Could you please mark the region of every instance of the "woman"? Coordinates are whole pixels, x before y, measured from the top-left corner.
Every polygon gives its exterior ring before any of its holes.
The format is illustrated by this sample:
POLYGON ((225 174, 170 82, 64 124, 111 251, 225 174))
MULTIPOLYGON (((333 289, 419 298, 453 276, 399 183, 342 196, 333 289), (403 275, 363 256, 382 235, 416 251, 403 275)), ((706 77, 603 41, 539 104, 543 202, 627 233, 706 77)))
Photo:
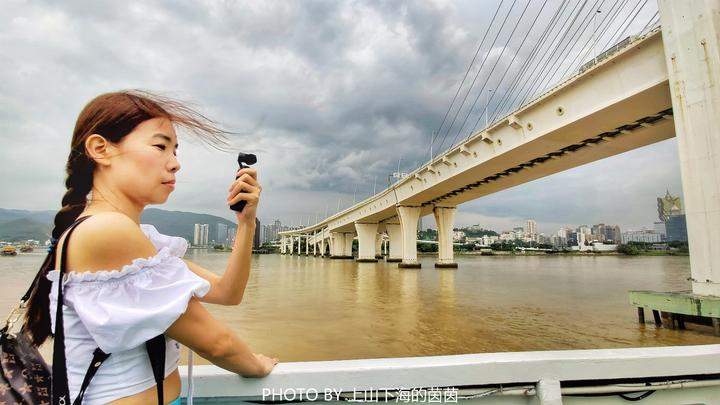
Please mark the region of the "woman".
MULTIPOLYGON (((235 242, 225 274, 218 276, 196 264, 182 258, 188 245, 184 239, 161 234, 151 225, 139 223, 145 205, 164 203, 174 188, 178 170, 176 126, 184 127, 215 146, 224 144, 224 132, 207 118, 178 102, 139 91, 122 91, 100 95, 85 106, 76 122, 66 169, 66 192, 54 222, 53 236, 59 253, 67 246, 66 275, 63 282, 63 313, 68 384, 71 403, 78 396, 81 383, 96 348, 111 354, 100 366, 84 394, 83 404, 109 403, 119 405, 157 403, 157 388, 143 342, 164 332, 166 338, 165 377, 163 385, 165 403, 179 403, 181 384, 177 367, 180 343, 217 365, 246 377, 262 377, 268 374, 279 360, 254 353, 228 327, 211 316, 201 303, 239 305, 248 279, 256 213, 261 187, 253 168, 240 169, 228 190, 227 205, 246 200, 244 211, 236 214, 238 224, 235 242), (86 217, 67 242, 62 234, 78 217, 86 217)), ((34 344, 40 346, 54 330, 58 275, 60 256, 50 253, 41 269, 45 277, 40 277, 28 304, 25 322, 34 344)))

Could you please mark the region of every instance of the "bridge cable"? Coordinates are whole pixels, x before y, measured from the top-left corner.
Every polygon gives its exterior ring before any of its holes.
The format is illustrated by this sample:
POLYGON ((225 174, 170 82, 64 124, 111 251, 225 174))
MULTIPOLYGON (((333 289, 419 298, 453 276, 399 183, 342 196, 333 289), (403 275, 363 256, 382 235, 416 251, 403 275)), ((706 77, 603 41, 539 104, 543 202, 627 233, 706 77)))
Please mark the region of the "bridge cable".
MULTIPOLYGON (((490 122, 495 122, 496 117, 495 113, 498 109, 503 110, 512 97, 513 101, 508 104, 513 105, 518 94, 525 86, 529 82, 529 78, 533 76, 544 59, 547 54, 547 49, 551 48, 556 39, 558 34, 555 34, 555 38, 547 42, 543 36, 538 42, 537 53, 527 60, 526 67, 518 77, 512 89, 508 91, 502 101, 494 107, 493 111, 490 115, 490 122), (545 44, 547 44, 545 51, 541 56, 538 56, 540 51, 545 44), (520 90, 516 93, 515 91, 518 85, 520 90), (532 69, 528 75, 528 70, 532 65, 532 69)), ((558 18, 553 24, 552 28, 547 32, 549 33, 554 31, 555 26, 562 27, 556 24, 562 19, 558 18)), ((577 3, 570 12, 570 16, 574 13, 575 9, 579 3, 577 3)), ((561 27, 559 31, 563 31, 561 27)), ((563 13, 564 9, 560 12, 563 13)), ((566 4, 562 6, 564 8, 566 4)))
MULTIPOLYGON (((490 73, 487 77, 466 115, 461 125, 448 148, 452 148, 467 122, 484 90, 502 56, 502 55, 507 48, 507 42, 502 53, 496 60, 490 73)), ((539 17, 542 13, 547 3, 547 0, 545 0, 541 6, 539 11, 533 20, 528 30, 517 48, 517 50, 509 63, 502 76, 497 83, 496 87, 499 87, 521 51, 530 33, 534 27, 539 17)), ((480 114, 478 121, 482 117, 482 113, 486 111, 492 97, 491 95, 480 114)), ((522 18, 521 16, 516 27, 519 26, 522 18)))
MULTIPOLYGON (((578 53, 559 77, 562 81, 566 77, 567 73, 572 70, 577 70, 582 64, 587 55, 595 48, 592 46, 588 46, 593 38, 598 40, 607 32, 609 25, 605 25, 600 35, 598 35, 598 29, 610 18, 611 22, 619 10, 614 7, 621 3, 615 3, 615 4, 604 17, 598 26, 595 27, 590 40, 586 41, 585 45, 581 47, 578 53), (579 56, 581 62, 576 65, 579 56), (586 50, 583 52, 583 47, 586 50), (610 17, 612 13, 612 19, 610 17)), ((606 49, 601 49, 601 55, 605 50, 606 49)), ((595 44, 596 46, 598 41, 597 40, 595 44)), ((597 55, 593 56, 597 58, 597 55)))
POLYGON ((623 30, 618 29, 618 34, 610 37, 609 41, 606 42, 604 48, 608 48, 611 44, 616 44, 622 36, 629 25, 630 25, 637 14, 644 6, 647 2, 647 0, 641 1, 643 0, 639 0, 635 5, 622 23, 618 27, 626 26, 623 30))
MULTIPOLYGON (((570 11, 569 16, 574 16, 570 22, 570 25, 564 25, 568 28, 561 28, 559 32, 555 34, 555 38, 554 38, 549 42, 550 44, 545 50, 540 58, 538 62, 535 66, 541 66, 546 63, 545 60, 546 56, 550 56, 547 61, 548 63, 550 59, 562 42, 576 19, 578 14, 575 14, 575 11, 580 4, 581 3, 576 3, 572 10, 570 11), (551 47, 552 49, 548 55, 548 52, 551 47), (558 38, 559 35, 563 35, 558 38), (564 33, 561 32, 564 30, 564 33)), ((584 0, 580 9, 581 11, 584 5, 588 0, 584 0)), ((525 87, 524 85, 520 88, 522 89, 525 87)), ((542 69, 540 75, 543 71, 542 69)))
MULTIPOLYGON (((439 134, 461 90, 482 47, 488 34, 493 26, 493 24, 503 4, 504 0, 501 0, 498 5, 484 34, 468 67, 458 87, 444 116, 440 125, 435 133, 439 134)), ((431 142, 435 142, 434 138, 431 142)))
POLYGON ((474 85, 486 62, 496 42, 506 23, 509 16, 513 10, 517 0, 513 0, 513 2, 510 8, 504 18, 500 28, 494 38, 492 44, 484 56, 480 66, 472 82, 466 92, 461 103, 459 108, 455 113, 452 121, 450 125, 445 133, 438 149, 441 149, 442 145, 453 126, 457 117, 474 85))
POLYGON ((616 38, 614 42, 616 42, 620 40, 625 34, 632 23, 636 20, 637 16, 641 10, 645 8, 646 5, 648 0, 644 0, 642 4, 635 13, 622 31, 620 31, 616 38))
MULTIPOLYGON (((581 27, 583 27, 587 22, 588 17, 592 14, 597 7, 599 0, 596 0, 593 6, 589 10, 589 11, 582 19, 574 30, 567 42, 562 47, 557 57, 547 68, 540 79, 535 84, 525 96, 522 103, 524 105, 530 96, 535 99, 537 94, 542 94, 546 91, 548 82, 550 80, 555 76, 554 70, 558 68, 557 64, 565 59, 564 57, 567 48, 569 44, 576 41, 573 40, 576 36, 581 27)), ((578 15, 582 14, 582 11, 578 14, 578 15)), ((574 22, 571 26, 574 26, 574 22)))
MULTIPOLYGON (((536 42, 531 53, 524 61, 522 66, 518 70, 515 76, 512 80, 508 90, 504 92, 503 98, 498 102, 493 110, 493 114, 488 114, 489 117, 492 117, 498 106, 506 102, 510 96, 515 90, 522 78, 528 70, 532 62, 544 43, 547 36, 554 28, 559 20, 559 17, 563 12, 568 3, 568 0, 563 0, 563 2, 553 16, 551 20, 547 25, 544 31, 536 42)), ((468 137, 469 138, 474 132, 477 126, 477 121, 475 126, 468 137)), ((495 122, 490 119, 489 123, 495 122)))

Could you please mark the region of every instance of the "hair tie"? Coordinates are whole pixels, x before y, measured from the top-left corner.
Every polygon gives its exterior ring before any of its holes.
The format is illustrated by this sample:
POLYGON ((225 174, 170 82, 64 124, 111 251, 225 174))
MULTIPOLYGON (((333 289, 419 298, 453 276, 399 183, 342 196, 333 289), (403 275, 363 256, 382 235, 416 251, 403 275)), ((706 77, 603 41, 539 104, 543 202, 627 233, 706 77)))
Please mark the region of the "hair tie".
POLYGON ((53 237, 51 237, 51 241, 47 251, 48 253, 52 253, 56 248, 57 247, 58 239, 53 237))

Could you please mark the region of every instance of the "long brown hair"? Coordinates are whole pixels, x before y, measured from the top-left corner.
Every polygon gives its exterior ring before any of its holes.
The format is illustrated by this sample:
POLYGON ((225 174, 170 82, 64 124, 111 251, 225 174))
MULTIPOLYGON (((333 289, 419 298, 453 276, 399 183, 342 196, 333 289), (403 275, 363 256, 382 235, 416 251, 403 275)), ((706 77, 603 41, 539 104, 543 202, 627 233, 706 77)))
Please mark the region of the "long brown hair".
MULTIPOLYGON (((92 190, 95 162, 86 154, 85 141, 91 134, 98 134, 116 144, 138 125, 146 120, 156 118, 164 118, 200 137, 200 139, 221 150, 230 150, 226 135, 233 133, 222 129, 214 122, 182 102, 166 97, 140 90, 123 90, 99 95, 88 103, 79 114, 73 132, 70 151, 66 166, 66 191, 62 199, 61 208, 55 216, 52 237, 55 242, 85 209, 88 193, 92 190)), ((55 265, 55 249, 51 249, 41 267, 32 293, 28 301, 24 322, 24 330, 30 332, 32 343, 39 347, 52 334, 49 311, 49 295, 51 283, 45 276, 55 265)))

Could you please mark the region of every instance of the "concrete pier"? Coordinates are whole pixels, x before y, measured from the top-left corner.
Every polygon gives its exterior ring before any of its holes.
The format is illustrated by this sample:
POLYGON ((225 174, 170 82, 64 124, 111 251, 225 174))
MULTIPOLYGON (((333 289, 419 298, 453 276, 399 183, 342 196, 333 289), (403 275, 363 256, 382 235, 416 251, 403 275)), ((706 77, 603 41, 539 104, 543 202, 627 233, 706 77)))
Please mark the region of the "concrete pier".
POLYGON ((402 247, 402 260, 397 266, 401 268, 421 268, 421 264, 417 261, 417 227, 419 216, 422 208, 418 206, 397 206, 398 216, 400 220, 402 247))
POLYGON ((401 225, 398 223, 387 223, 385 224, 389 239, 389 250, 386 262, 402 262, 402 238, 401 225))
POLYGON ((383 237, 382 233, 376 232, 375 237, 375 258, 378 259, 383 259, 382 250, 383 237))
POLYGON ((376 244, 378 223, 355 223, 355 227, 358 235, 358 257, 356 260, 359 262, 377 262, 376 253, 376 244))
POLYGON ((351 247, 352 247, 353 234, 348 233, 336 232, 331 232, 331 259, 353 259, 351 247), (349 248, 347 247, 349 242, 349 248))
POLYGON ((438 259, 434 266, 437 268, 457 268, 458 266, 454 260, 453 243, 453 231, 454 219, 456 211, 456 207, 444 207, 436 206, 433 210, 438 232, 438 259))

